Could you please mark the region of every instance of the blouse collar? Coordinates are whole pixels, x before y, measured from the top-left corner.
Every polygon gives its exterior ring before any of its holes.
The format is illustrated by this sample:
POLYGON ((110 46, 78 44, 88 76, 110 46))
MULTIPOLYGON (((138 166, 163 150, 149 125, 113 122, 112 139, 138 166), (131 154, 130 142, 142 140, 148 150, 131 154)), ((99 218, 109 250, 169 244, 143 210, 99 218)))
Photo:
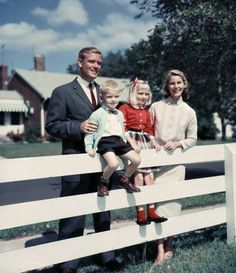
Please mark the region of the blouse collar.
POLYGON ((180 99, 177 101, 173 100, 171 97, 167 97, 169 98, 166 98, 166 100, 168 104, 172 104, 181 105, 183 102, 183 100, 181 96, 180 99))

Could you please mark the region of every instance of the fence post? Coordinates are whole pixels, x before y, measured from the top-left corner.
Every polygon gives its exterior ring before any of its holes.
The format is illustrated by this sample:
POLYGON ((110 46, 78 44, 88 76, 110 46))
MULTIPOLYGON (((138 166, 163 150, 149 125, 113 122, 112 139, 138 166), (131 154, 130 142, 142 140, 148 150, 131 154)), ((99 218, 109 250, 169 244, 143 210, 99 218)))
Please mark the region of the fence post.
POLYGON ((227 243, 230 244, 236 243, 236 144, 225 144, 225 176, 226 198, 226 212, 227 232, 227 243))

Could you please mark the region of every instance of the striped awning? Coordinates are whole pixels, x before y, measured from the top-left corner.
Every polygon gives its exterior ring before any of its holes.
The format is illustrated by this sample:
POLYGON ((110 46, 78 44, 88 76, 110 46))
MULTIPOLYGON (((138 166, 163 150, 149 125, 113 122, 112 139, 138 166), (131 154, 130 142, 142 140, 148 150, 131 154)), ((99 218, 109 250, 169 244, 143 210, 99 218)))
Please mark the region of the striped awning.
POLYGON ((23 100, 0 100, 0 112, 28 112, 28 108, 24 102, 23 100))

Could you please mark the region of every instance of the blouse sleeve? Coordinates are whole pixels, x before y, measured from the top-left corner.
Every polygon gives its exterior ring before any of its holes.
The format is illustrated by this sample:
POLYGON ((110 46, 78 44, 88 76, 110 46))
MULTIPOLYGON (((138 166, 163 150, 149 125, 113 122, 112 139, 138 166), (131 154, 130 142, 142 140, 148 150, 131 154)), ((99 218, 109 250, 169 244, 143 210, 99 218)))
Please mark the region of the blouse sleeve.
POLYGON ((147 109, 147 120, 146 129, 146 133, 150 134, 149 135, 154 137, 154 132, 151 119, 151 114, 147 109))
POLYGON ((190 119, 186 129, 186 134, 185 139, 180 141, 184 150, 185 150, 194 146, 195 144, 196 146, 197 138, 197 119, 196 114, 194 111, 190 119))

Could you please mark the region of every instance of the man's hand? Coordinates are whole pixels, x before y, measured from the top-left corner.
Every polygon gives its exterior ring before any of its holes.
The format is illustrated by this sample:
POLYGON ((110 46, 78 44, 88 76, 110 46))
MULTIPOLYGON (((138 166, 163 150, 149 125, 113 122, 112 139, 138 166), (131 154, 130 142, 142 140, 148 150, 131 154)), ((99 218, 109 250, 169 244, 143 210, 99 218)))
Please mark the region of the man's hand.
POLYGON ((98 126, 97 123, 88 119, 89 120, 86 120, 80 124, 80 129, 82 133, 92 133, 96 131, 98 126))

